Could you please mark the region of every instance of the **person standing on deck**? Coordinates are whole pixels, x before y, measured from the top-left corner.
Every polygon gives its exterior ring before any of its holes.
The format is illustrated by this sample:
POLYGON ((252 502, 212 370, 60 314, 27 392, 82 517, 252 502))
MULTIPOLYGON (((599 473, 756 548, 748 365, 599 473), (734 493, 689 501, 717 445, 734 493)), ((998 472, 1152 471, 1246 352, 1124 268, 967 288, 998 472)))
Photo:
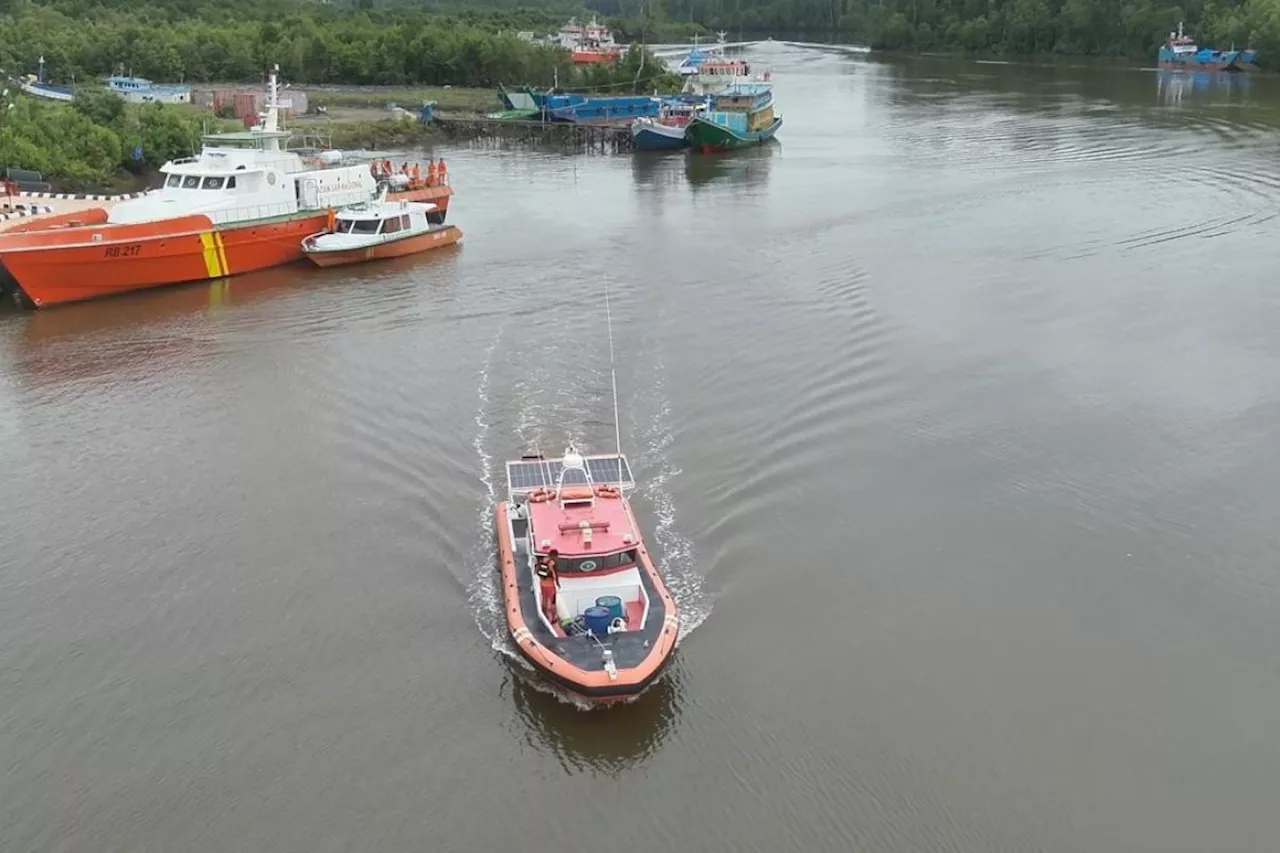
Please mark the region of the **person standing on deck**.
POLYGON ((547 555, 539 558, 536 571, 539 578, 540 589, 543 613, 552 624, 556 623, 557 616, 556 601, 559 584, 558 577, 558 551, 552 548, 547 555))

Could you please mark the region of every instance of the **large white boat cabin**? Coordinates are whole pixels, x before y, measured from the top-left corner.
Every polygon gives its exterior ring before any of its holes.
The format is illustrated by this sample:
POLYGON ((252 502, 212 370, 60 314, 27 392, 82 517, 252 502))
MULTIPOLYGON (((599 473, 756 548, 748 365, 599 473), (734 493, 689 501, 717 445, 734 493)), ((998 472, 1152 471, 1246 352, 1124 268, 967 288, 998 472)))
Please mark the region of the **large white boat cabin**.
POLYGON ((285 150, 281 144, 293 135, 278 128, 279 105, 276 71, 269 78, 270 100, 261 125, 246 131, 205 135, 200 155, 168 162, 159 171, 165 176, 163 186, 139 198, 119 203, 109 211, 109 223, 138 223, 204 213, 217 225, 285 216, 367 202, 376 197, 376 182, 366 164, 322 166, 309 165, 294 151, 285 150))

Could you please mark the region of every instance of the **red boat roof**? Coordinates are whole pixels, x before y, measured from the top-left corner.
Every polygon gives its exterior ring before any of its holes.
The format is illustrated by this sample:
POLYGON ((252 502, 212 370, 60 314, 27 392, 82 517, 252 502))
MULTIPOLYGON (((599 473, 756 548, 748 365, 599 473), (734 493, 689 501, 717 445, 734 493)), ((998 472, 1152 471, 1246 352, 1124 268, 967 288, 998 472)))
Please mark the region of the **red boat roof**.
MULTIPOLYGON (((554 499, 529 502, 529 516, 537 552, 542 554, 554 547, 562 556, 573 557, 609 554, 635 547, 640 543, 625 497, 596 496, 593 503, 583 502, 569 502, 563 505, 558 494, 554 499)), ((564 490, 566 498, 589 494, 584 487, 568 488, 564 490)))

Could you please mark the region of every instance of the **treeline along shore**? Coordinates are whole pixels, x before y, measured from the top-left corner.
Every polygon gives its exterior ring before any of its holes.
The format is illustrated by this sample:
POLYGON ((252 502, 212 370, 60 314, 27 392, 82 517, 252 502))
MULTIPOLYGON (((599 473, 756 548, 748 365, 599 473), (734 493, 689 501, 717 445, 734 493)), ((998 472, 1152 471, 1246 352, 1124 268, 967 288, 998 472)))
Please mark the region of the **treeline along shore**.
POLYGON ((575 73, 567 53, 519 38, 520 32, 553 33, 571 16, 601 15, 622 41, 646 43, 682 41, 721 29, 764 36, 802 31, 830 33, 881 49, 953 50, 1015 54, 1055 53, 1154 57, 1158 45, 1182 21, 1201 43, 1258 47, 1262 62, 1280 53, 1280 0, 1233 0, 1212 3, 1164 4, 1150 0, 734 0, 595 0, 591 9, 555 0, 260 0, 0 0, 0 68, 32 72, 42 55, 53 83, 106 75, 119 70, 160 81, 260 81, 265 68, 278 62, 283 79, 302 84, 492 86, 502 81, 544 85, 575 73))
MULTIPOLYGON (((261 82, 266 69, 278 63, 282 78, 296 85, 392 87, 394 94, 317 91, 311 106, 383 109, 389 100, 415 111, 423 99, 439 99, 441 116, 497 110, 496 84, 552 85, 613 93, 669 90, 676 83, 648 53, 633 50, 619 66, 574 67, 568 53, 521 37, 521 33, 553 33, 571 16, 600 15, 611 23, 620 41, 645 44, 681 41, 722 28, 760 34, 805 30, 859 41, 879 49, 951 50, 1011 54, 1058 53, 1152 57, 1161 39, 1182 20, 1202 43, 1258 47, 1263 66, 1280 55, 1280 0, 1256 0, 1172 7, 1139 0, 739 0, 732 5, 716 0, 598 0, 592 9, 550 0, 485 0, 465 5, 459 0, 328 0, 0 0, 0 68, 9 79, 35 72, 42 57, 46 81, 85 89, 73 104, 46 104, 18 95, 12 83, 0 116, 0 165, 37 170, 61 188, 135 189, 166 159, 191 153, 204 129, 217 129, 218 117, 182 105, 126 105, 100 93, 103 79, 114 72, 191 85, 212 81, 261 82)), ((414 144, 429 139, 432 128, 381 119, 368 110, 355 121, 335 111, 325 119, 337 146, 414 144)))

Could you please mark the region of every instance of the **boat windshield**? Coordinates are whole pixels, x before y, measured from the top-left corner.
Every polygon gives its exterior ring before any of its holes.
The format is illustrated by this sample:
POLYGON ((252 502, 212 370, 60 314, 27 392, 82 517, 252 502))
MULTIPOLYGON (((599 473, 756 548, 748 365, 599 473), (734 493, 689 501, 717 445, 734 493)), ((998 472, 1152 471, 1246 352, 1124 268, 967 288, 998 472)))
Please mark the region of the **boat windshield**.
POLYGON ((382 220, 368 219, 351 220, 347 219, 338 219, 334 229, 334 233, 374 234, 379 233, 387 234, 410 229, 410 219, 408 214, 390 216, 382 220))
POLYGON ((562 555, 559 561, 558 571, 562 574, 571 574, 579 572, 590 572, 600 569, 609 569, 636 564, 637 551, 633 549, 618 553, 607 555, 603 557, 591 556, 584 558, 568 558, 562 555))
POLYGON ((337 221, 336 233, 343 233, 368 234, 374 234, 378 232, 379 220, 369 219, 350 220, 346 219, 341 219, 337 221))

